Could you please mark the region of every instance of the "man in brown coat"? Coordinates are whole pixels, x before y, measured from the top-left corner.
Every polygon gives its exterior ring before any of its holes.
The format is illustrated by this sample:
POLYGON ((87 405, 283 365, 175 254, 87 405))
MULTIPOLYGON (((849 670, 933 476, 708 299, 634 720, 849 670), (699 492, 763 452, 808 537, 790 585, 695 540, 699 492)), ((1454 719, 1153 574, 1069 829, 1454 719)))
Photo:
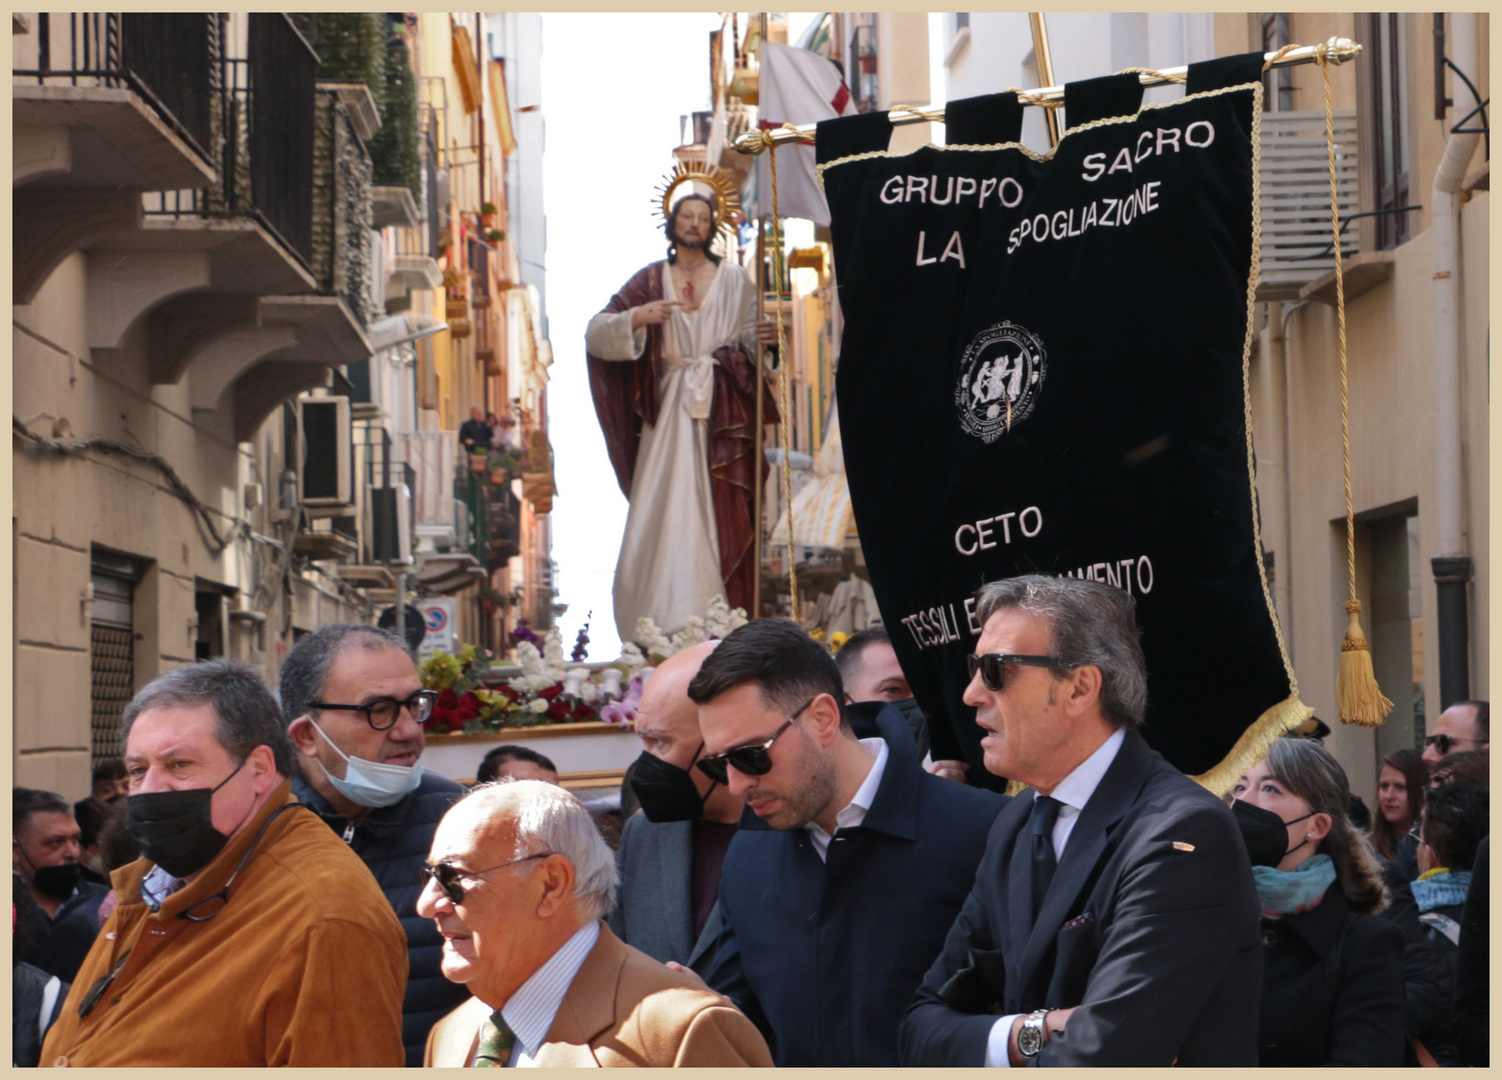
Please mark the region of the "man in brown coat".
POLYGON ((144 857, 113 872, 112 881, 118 902, 85 960, 41 1053, 43 1066, 134 1067, 402 1066, 401 1005, 408 964, 402 927, 368 869, 334 832, 290 795, 293 755, 276 702, 255 669, 238 661, 216 660, 172 670, 140 691, 122 716, 129 784, 126 826, 144 857))
POLYGON ((769 1050, 756 1028, 726 999, 621 942, 599 920, 613 905, 617 876, 613 857, 581 803, 565 790, 539 781, 521 780, 482 786, 452 809, 437 828, 418 912, 434 919, 444 938, 442 969, 448 979, 467 985, 474 997, 438 1023, 428 1039, 426 1066, 516 1065, 682 1067, 772 1065, 769 1050))

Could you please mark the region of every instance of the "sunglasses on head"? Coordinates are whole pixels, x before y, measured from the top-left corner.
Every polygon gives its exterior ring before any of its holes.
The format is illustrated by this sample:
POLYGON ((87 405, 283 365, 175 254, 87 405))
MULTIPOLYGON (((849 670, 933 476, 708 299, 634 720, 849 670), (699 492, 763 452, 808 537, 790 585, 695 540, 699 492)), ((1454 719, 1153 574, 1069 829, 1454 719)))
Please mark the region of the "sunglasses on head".
POLYGON ((1434 746, 1441 755, 1448 755, 1455 744, 1460 742, 1475 743, 1480 740, 1459 738, 1446 734, 1436 734, 1427 736, 1424 741, 1426 746, 1434 746))
POLYGON ((455 905, 463 902, 467 890, 459 883, 461 878, 474 878, 480 875, 528 861, 547 857, 552 852, 542 852, 511 860, 495 866, 475 871, 463 870, 444 862, 433 865, 425 864, 419 868, 419 878, 424 889, 430 880, 436 880, 439 886, 455 905))
POLYGON ((1005 683, 1005 665, 1014 664, 1041 667, 1057 670, 1067 667, 1056 658, 1048 656, 1001 654, 992 653, 980 655, 970 655, 966 656, 969 678, 973 679, 978 670, 981 675, 982 682, 989 691, 1000 691, 1005 683))
POLYGON ((787 720, 766 741, 736 747, 721 753, 700 758, 695 764, 700 771, 717 784, 728 785, 727 765, 734 766, 738 772, 750 776, 761 776, 767 774, 773 766, 769 752, 771 747, 780 736, 815 699, 810 699, 787 720))

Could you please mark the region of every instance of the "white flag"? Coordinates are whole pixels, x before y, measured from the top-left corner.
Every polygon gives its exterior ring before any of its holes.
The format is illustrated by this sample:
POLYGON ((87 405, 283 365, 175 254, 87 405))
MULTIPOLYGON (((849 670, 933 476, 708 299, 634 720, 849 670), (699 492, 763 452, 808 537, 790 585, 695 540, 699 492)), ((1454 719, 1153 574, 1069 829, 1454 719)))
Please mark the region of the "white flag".
MULTIPOLYGON (((763 41, 760 54, 758 124, 763 130, 779 128, 785 123, 803 125, 857 112, 836 64, 808 50, 763 41)), ((785 144, 777 149, 778 183, 778 211, 781 216, 806 218, 826 227, 830 222, 830 212, 815 179, 815 153, 812 145, 785 144)), ((758 156, 757 197, 758 215, 766 216, 772 213, 771 184, 768 157, 774 151, 768 150, 758 156)))

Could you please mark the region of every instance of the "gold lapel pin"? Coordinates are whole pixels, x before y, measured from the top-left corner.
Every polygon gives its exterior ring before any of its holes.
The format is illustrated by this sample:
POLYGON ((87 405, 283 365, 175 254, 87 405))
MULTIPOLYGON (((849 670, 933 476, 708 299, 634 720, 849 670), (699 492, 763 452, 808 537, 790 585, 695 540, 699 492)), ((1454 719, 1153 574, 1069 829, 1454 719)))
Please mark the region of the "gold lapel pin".
POLYGON ((1195 846, 1189 843, 1178 841, 1172 842, 1172 845, 1175 850, 1187 852, 1192 852, 1195 850, 1195 846))

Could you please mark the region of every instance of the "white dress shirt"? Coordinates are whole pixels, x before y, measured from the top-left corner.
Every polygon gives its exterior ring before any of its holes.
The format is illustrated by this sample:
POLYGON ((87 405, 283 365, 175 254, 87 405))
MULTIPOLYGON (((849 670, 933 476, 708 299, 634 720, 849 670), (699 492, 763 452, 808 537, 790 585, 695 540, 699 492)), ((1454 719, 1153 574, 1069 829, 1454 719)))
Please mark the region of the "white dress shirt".
MULTIPOLYGON (((1051 791, 1051 797, 1063 804, 1058 813, 1052 832, 1052 843, 1056 859, 1060 862, 1069 837, 1080 814, 1114 760, 1125 738, 1125 729, 1118 727, 1104 743, 1051 791)), ((1021 1013, 1001 1017, 994 1025, 989 1037, 985 1061, 987 1067, 1010 1067, 1008 1047, 1012 1025, 1021 1013)))
MULTIPOLYGON (((889 756, 886 741, 880 738, 859 739, 860 744, 873 754, 875 759, 865 779, 854 795, 849 805, 839 811, 836 816, 837 830, 861 825, 875 798, 889 756)), ((815 822, 810 821, 803 827, 808 831, 810 839, 821 860, 827 862, 827 853, 832 837, 815 822)))
POLYGON ((507 1067, 536 1067, 535 1057, 544 1041, 571 984, 587 956, 599 938, 600 922, 593 919, 577 931, 512 996, 501 1010, 503 1019, 515 1036, 515 1042, 507 1062, 507 1067))

